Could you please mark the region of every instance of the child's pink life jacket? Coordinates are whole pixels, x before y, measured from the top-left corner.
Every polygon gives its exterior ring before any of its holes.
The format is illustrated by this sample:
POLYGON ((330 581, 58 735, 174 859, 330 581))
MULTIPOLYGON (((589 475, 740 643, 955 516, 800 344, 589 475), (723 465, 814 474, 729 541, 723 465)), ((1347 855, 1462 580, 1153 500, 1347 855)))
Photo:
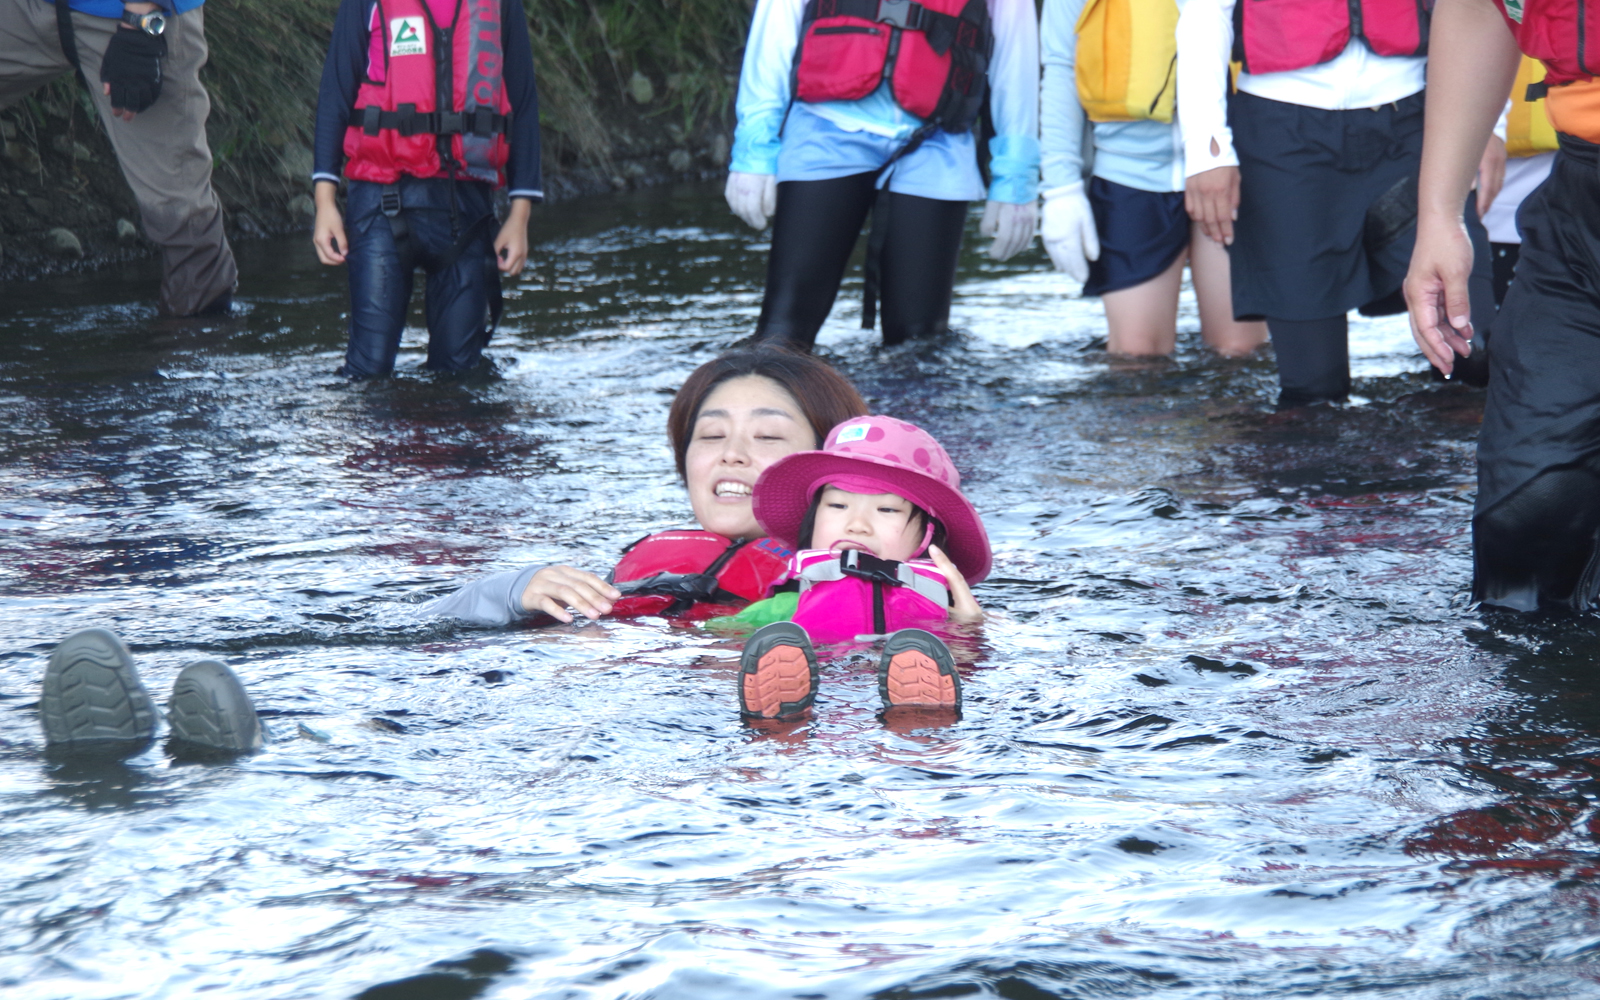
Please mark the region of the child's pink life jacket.
POLYGON ((880 559, 867 552, 856 550, 837 551, 812 549, 797 552, 791 565, 801 587, 794 623, 803 627, 814 643, 830 643, 854 640, 857 635, 886 634, 902 628, 934 626, 948 619, 949 595, 947 579, 931 560, 920 559, 904 562, 880 559))

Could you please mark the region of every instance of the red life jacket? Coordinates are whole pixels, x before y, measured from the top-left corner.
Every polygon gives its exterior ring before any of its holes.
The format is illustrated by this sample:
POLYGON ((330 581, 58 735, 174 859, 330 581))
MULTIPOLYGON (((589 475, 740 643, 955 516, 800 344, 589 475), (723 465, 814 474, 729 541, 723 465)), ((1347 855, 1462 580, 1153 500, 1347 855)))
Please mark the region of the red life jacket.
POLYGON ((608 578, 624 595, 610 613, 617 617, 656 615, 711 617, 732 612, 735 606, 765 598, 789 576, 791 550, 772 539, 733 540, 705 530, 673 530, 650 535, 630 544, 608 578))
POLYGON ((880 559, 861 551, 805 550, 793 559, 801 588, 798 607, 792 621, 806 630, 813 643, 847 642, 862 634, 882 635, 907 627, 932 627, 948 619, 950 598, 947 579, 931 560, 921 559, 903 562, 880 559))
POLYGON ((347 177, 388 185, 396 183, 401 175, 460 178, 504 184, 502 169, 509 158, 508 129, 511 109, 502 78, 503 54, 499 0, 458 0, 452 25, 436 25, 427 0, 376 0, 380 31, 384 32, 385 81, 361 83, 344 143, 347 177))
POLYGON ((987 0, 808 0, 804 9, 800 41, 795 58, 791 91, 797 99, 808 103, 859 100, 875 91, 889 73, 894 100, 907 112, 952 133, 967 132, 982 109, 987 83, 987 70, 994 44, 987 0))
POLYGON ((1353 38, 1362 38, 1374 53, 1381 56, 1413 56, 1426 54, 1433 0, 1238 0, 1234 9, 1234 60, 1242 63, 1243 72, 1257 74, 1290 71, 1328 62, 1338 56, 1353 38))
MULTIPOLYGON (((1523 53, 1541 61, 1546 67, 1544 89, 1600 76, 1600 19, 1600 0, 1527 0, 1507 6, 1506 0, 1496 0, 1523 53)), ((1529 88, 1529 99, 1535 99, 1543 91, 1537 84, 1529 88)))

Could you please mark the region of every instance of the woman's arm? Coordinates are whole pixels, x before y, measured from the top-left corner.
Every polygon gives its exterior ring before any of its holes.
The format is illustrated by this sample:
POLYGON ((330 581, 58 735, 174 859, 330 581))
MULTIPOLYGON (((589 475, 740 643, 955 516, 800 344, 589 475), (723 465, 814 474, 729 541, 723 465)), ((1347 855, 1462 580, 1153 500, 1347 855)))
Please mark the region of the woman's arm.
POLYGON ((556 565, 497 573, 473 582, 452 593, 429 602, 420 609, 421 615, 459 618, 477 625, 498 627, 542 612, 566 624, 574 620, 566 607, 571 606, 592 619, 609 612, 621 593, 595 575, 572 567, 556 565))

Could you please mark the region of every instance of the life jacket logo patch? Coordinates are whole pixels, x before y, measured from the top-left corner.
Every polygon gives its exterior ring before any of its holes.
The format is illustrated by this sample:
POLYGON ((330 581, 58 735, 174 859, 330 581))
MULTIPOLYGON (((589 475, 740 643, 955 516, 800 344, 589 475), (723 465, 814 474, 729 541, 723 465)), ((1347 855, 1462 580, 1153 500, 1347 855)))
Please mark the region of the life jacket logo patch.
POLYGON ((1523 0, 1506 0, 1505 7, 1507 13, 1510 18, 1518 24, 1522 23, 1524 15, 1523 5, 1523 0))
POLYGON ((390 41, 389 56, 418 55, 427 55, 426 37, 424 19, 418 15, 392 19, 390 23, 390 41))

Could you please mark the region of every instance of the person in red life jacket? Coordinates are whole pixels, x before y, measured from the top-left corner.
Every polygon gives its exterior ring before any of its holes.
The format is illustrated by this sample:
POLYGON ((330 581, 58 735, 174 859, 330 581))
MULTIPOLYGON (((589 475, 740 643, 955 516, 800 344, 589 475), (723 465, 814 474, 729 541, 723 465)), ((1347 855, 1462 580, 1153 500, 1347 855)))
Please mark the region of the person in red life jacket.
POLYGON ((349 266, 351 298, 348 347, 341 374, 357 379, 392 372, 418 266, 427 274, 428 369, 459 372, 477 366, 500 312, 499 274, 519 275, 527 258, 527 223, 532 202, 541 201, 537 98, 526 18, 522 5, 511 0, 341 0, 324 69, 316 119, 314 245, 322 264, 349 266), (507 186, 510 206, 505 223, 497 224, 493 192, 507 186), (336 202, 341 169, 349 184, 344 215, 336 202))
POLYGON ((990 256, 1004 261, 1030 244, 1035 230, 1038 165, 1038 28, 1032 0, 757 0, 747 41, 737 97, 737 125, 725 197, 735 214, 757 230, 773 224, 766 285, 756 336, 810 349, 835 300, 850 255, 869 213, 872 220, 866 264, 862 329, 873 329, 881 296, 885 345, 942 333, 948 326, 956 268, 969 201, 987 199, 982 232, 995 237, 990 256), (980 172, 974 129, 987 97, 995 134, 987 143, 991 177, 986 187, 980 172))
MULTIPOLYGON (((1416 181, 1422 143, 1424 88, 1430 41, 1429 3, 1395 0, 1185 0, 1178 25, 1177 96, 1184 144, 1187 210, 1209 236, 1229 246, 1234 316, 1240 320, 1265 318, 1279 367, 1279 410, 1346 399, 1350 391, 1347 314, 1352 308, 1373 316, 1405 311, 1401 288, 1416 231, 1416 181), (1229 97, 1229 58, 1240 64, 1236 91, 1229 97)), ((1463 215, 1475 248, 1471 287, 1475 319, 1482 325, 1494 312, 1489 246, 1474 208, 1463 215)), ((1504 143, 1491 138, 1480 151, 1485 206, 1494 198, 1504 166, 1504 143)), ((1481 385, 1482 371, 1467 377, 1481 385)))
POLYGON ((1405 287, 1415 339, 1432 363, 1446 374, 1476 352, 1470 338, 1482 329, 1467 294, 1474 256, 1461 218, 1462 195, 1472 181, 1473 152, 1493 126, 1517 70, 1519 50, 1545 64, 1544 110, 1557 133, 1559 148, 1550 177, 1522 203, 1517 221, 1523 239, 1514 279, 1494 323, 1489 354, 1490 384, 1478 444, 1478 489, 1473 520, 1474 599, 1490 606, 1518 610, 1596 608, 1600 587, 1600 280, 1594 266, 1600 255, 1600 37, 1600 1, 1553 2, 1546 0, 1439 0, 1434 16, 1434 54, 1428 90, 1428 122, 1419 191, 1418 238, 1405 287))
POLYGON ((821 359, 776 348, 758 347, 728 352, 696 368, 674 397, 668 416, 668 432, 679 477, 685 485, 698 528, 657 532, 630 545, 608 580, 569 565, 537 566, 495 574, 426 604, 421 612, 495 627, 526 619, 572 622, 571 608, 587 617, 662 614, 691 620, 730 612, 750 600, 763 598, 788 577, 792 546, 764 536, 751 507, 757 478, 772 464, 791 453, 813 449, 837 423, 866 413, 866 404, 847 379, 821 359))
POLYGON ((884 709, 910 706, 958 710, 962 693, 954 659, 943 641, 931 631, 950 619, 978 621, 984 617, 969 588, 987 577, 991 564, 990 545, 980 517, 960 491, 960 476, 945 450, 925 430, 887 416, 852 419, 833 429, 821 450, 796 453, 773 464, 756 482, 754 512, 769 536, 799 549, 792 562, 799 592, 775 595, 720 623, 729 626, 764 624, 749 637, 741 657, 738 691, 742 714, 756 718, 794 718, 811 706, 818 686, 818 665, 813 643, 847 643, 863 636, 887 636, 877 669, 884 709))

